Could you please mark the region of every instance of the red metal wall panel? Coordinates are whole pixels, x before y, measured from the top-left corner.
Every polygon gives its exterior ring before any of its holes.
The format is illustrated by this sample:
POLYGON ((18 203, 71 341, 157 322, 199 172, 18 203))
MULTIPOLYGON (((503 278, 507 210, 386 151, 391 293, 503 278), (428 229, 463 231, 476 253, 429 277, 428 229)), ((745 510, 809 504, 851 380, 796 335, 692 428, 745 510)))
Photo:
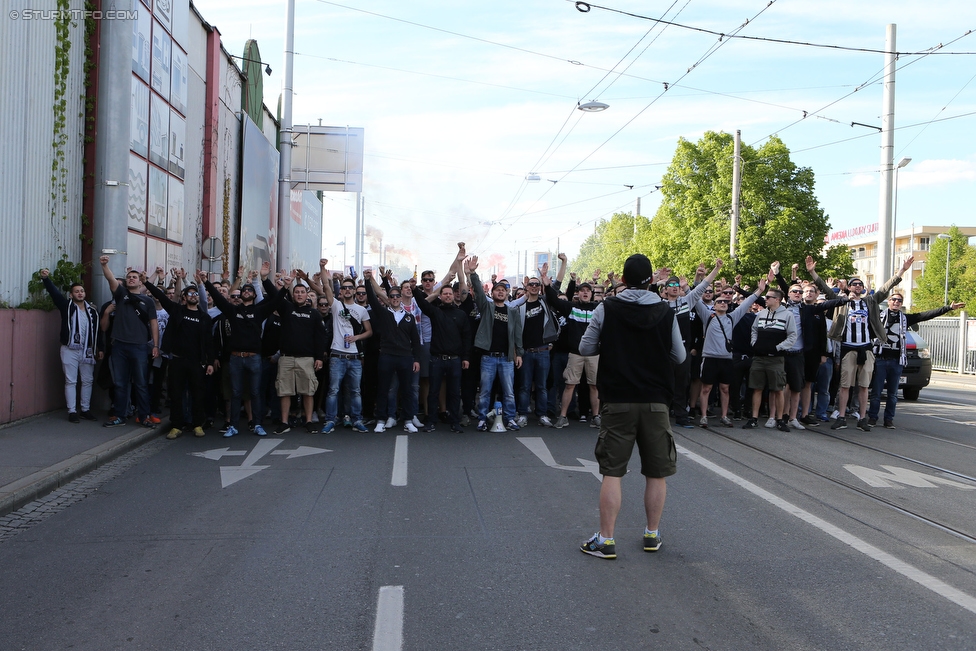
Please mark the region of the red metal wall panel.
POLYGON ((13 378, 12 353, 15 310, 0 310, 0 423, 9 422, 13 378))
POLYGON ((64 383, 59 356, 60 316, 58 312, 47 312, 36 310, 0 310, 0 352, 8 354, 0 355, 0 423, 8 422, 64 407, 63 387, 64 383))

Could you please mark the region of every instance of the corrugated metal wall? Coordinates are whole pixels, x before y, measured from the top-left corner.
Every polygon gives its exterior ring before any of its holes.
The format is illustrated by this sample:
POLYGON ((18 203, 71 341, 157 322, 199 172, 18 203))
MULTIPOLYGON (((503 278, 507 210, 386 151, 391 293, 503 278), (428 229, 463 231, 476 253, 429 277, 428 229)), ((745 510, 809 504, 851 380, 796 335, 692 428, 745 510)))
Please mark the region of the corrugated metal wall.
MULTIPOLYGON (((81 254, 80 234, 81 230, 84 87, 84 20, 77 20, 70 30, 70 69, 66 87, 65 166, 68 170, 64 204, 52 201, 52 163, 54 159, 54 82, 56 31, 53 20, 11 20, 5 11, 0 24, 0 61, 4 64, 0 78, 0 238, 4 252, 0 259, 0 300, 16 305, 27 297, 27 283, 32 273, 43 266, 53 266, 63 253, 77 263, 81 254)), ((56 8, 55 0, 37 0, 28 4, 31 9, 51 12, 56 8)), ((71 9, 84 9, 84 0, 71 0, 71 9)))

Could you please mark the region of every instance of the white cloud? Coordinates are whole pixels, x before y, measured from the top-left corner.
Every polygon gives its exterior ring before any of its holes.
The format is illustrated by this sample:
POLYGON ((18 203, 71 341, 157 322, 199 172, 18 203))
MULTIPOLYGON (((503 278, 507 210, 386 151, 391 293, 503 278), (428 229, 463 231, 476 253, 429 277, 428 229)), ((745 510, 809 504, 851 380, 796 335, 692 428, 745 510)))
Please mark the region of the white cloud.
POLYGON ((924 160, 905 168, 900 172, 899 185, 903 188, 919 186, 945 185, 962 181, 976 181, 976 160, 950 160, 924 160))

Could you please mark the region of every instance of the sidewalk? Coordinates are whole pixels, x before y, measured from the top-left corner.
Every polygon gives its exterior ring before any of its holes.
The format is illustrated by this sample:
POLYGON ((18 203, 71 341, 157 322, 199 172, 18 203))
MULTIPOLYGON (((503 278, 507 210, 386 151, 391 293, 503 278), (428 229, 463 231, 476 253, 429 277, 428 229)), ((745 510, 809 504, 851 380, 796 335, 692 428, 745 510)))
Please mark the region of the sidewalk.
POLYGON ((154 431, 137 425, 132 420, 125 426, 113 428, 102 428, 103 418, 98 421, 83 421, 75 425, 67 421, 67 411, 62 409, 43 414, 0 428, 0 516, 7 514, 114 459, 124 453, 160 435, 162 431, 159 425, 154 431))
POLYGON ((972 392, 976 392, 976 375, 952 373, 933 370, 929 386, 966 390, 972 392))

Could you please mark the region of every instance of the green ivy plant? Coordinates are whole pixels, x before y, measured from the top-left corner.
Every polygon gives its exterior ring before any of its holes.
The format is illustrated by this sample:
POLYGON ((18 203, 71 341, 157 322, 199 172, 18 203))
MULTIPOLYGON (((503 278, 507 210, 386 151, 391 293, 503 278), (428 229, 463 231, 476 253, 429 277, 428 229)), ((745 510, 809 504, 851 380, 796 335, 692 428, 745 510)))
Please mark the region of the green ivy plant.
POLYGON ((60 218, 68 219, 63 208, 67 202, 67 171, 65 147, 68 141, 67 128, 67 81, 70 70, 70 50, 71 46, 70 29, 74 24, 70 18, 70 0, 57 0, 57 17, 54 23, 56 36, 55 43, 54 93, 53 110, 53 150, 51 183, 52 219, 60 218))
MULTIPOLYGON (((69 260, 67 255, 63 255, 50 272, 50 279, 63 293, 67 293, 69 287, 74 283, 81 282, 82 276, 86 269, 86 265, 82 263, 74 263, 69 260)), ((34 272, 28 284, 29 299, 17 306, 20 309, 41 309, 47 311, 55 309, 54 304, 44 287, 39 270, 34 272)))

